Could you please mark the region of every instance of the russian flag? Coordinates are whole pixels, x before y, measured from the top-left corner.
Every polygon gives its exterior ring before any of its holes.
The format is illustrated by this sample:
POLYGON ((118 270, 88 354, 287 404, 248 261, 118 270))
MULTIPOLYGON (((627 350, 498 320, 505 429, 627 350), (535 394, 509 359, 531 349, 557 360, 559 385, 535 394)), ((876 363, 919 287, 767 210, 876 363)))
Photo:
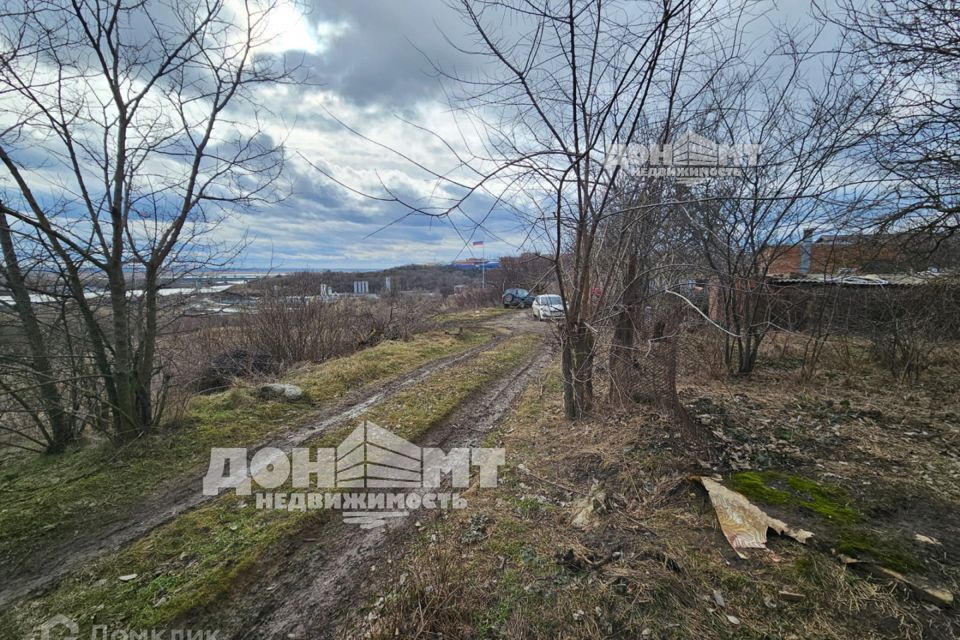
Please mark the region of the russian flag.
POLYGON ((484 245, 484 241, 475 241, 471 244, 474 246, 482 246, 484 245))

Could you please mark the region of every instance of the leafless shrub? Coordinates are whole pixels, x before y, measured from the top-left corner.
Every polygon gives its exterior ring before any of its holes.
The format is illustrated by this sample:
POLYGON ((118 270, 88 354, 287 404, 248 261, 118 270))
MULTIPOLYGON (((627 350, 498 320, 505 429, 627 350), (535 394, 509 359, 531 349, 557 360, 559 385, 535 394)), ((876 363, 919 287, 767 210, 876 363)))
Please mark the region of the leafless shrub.
POLYGON ((427 331, 434 326, 431 318, 436 308, 436 299, 430 296, 417 296, 407 295, 390 298, 378 306, 382 317, 385 312, 387 320, 383 333, 384 338, 392 340, 407 340, 414 335, 427 331))
POLYGON ((238 326, 240 342, 252 350, 265 352, 279 362, 289 364, 301 361, 319 362, 352 350, 352 344, 362 339, 353 321, 360 313, 358 305, 350 301, 327 302, 317 298, 268 295, 261 298, 254 309, 243 314, 238 326))
POLYGON ((931 354, 944 340, 957 335, 960 330, 958 315, 960 311, 960 289, 953 281, 942 281, 921 286, 897 288, 879 287, 868 292, 864 307, 865 316, 869 325, 872 355, 900 382, 917 382, 922 374, 929 366, 931 354))
POLYGON ((724 378, 729 374, 724 358, 724 348, 725 340, 723 334, 713 328, 702 323, 693 327, 685 335, 681 344, 679 368, 683 377, 687 379, 719 380, 724 378))
POLYGON ((234 316, 212 320, 203 326, 179 332, 164 342, 161 351, 171 375, 171 383, 174 389, 170 402, 175 406, 170 414, 174 416, 191 394, 200 391, 215 391, 228 387, 235 378, 274 376, 300 362, 321 362, 373 346, 384 340, 404 340, 429 328, 432 303, 427 298, 399 296, 388 299, 354 299, 326 300, 314 297, 268 294, 260 299, 257 305, 234 316))
POLYGON ((448 310, 461 310, 488 307, 500 304, 500 292, 493 288, 489 287, 487 288, 469 288, 447 297, 444 303, 444 308, 448 310))
POLYGON ((804 308, 806 323, 806 329, 801 368, 799 376, 801 381, 806 381, 811 379, 815 376, 821 357, 831 335, 839 297, 843 294, 839 287, 815 290, 809 297, 804 308))

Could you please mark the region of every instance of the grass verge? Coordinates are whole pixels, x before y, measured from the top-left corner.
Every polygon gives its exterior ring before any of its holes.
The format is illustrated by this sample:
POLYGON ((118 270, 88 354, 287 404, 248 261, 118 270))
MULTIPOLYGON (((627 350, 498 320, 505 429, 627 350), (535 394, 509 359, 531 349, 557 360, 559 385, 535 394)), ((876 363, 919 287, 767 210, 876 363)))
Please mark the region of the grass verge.
POLYGON ((456 336, 435 332, 419 335, 408 341, 389 341, 358 353, 292 372, 285 380, 304 388, 305 400, 292 403, 257 399, 253 388, 241 386, 215 395, 193 397, 181 422, 121 448, 104 445, 76 449, 59 456, 25 455, 4 464, 0 471, 0 561, 7 561, 30 553, 52 540, 71 535, 74 531, 107 522, 166 481, 206 462, 211 447, 236 447, 254 444, 271 435, 306 422, 320 409, 331 404, 352 390, 397 376, 439 358, 461 352, 489 340, 490 332, 468 331, 456 336))
MULTIPOLYGON (((323 512, 270 511, 254 509, 238 497, 226 494, 214 502, 184 514, 122 550, 65 579, 53 592, 35 600, 20 603, 0 616, 1 637, 23 637, 49 616, 59 612, 76 620, 84 631, 102 623, 114 628, 167 628, 191 609, 217 601, 252 563, 273 545, 333 515, 323 512)), ((444 420, 454 409, 476 392, 526 361, 540 345, 539 336, 521 336, 507 341, 399 393, 362 416, 411 440, 444 420)), ((356 424, 350 424, 318 438, 311 446, 335 446, 356 424)))

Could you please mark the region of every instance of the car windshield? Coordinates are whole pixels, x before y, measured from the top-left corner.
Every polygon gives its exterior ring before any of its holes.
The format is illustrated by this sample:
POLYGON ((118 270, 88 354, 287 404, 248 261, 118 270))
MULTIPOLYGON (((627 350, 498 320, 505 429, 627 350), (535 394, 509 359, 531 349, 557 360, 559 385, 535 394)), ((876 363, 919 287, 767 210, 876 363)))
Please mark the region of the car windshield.
POLYGON ((553 305, 558 306, 562 306, 562 301, 560 295, 545 295, 540 298, 541 304, 553 305))
POLYGON ((525 297, 528 295, 528 291, 524 289, 518 289, 511 289, 506 292, 517 296, 525 297))

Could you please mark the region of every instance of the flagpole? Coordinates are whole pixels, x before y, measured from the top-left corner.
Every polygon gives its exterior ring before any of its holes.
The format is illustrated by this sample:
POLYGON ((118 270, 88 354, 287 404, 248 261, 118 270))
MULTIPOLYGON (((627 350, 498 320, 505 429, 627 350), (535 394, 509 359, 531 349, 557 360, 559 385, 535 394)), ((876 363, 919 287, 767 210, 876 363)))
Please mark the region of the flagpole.
POLYGON ((482 263, 481 267, 482 277, 482 288, 486 289, 485 288, 485 243, 482 247, 482 263))

